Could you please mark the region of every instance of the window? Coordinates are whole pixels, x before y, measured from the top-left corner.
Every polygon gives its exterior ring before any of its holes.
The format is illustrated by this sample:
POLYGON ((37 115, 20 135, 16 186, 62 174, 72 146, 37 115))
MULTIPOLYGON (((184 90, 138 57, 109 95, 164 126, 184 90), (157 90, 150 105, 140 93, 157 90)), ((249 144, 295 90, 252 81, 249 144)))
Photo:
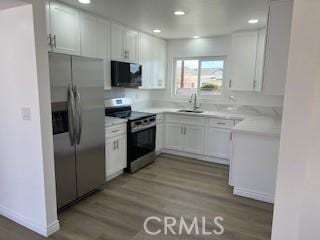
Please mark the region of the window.
POLYGON ((223 89, 224 77, 224 68, 225 62, 224 58, 211 57, 213 58, 205 58, 183 59, 177 59, 175 62, 175 91, 176 95, 189 96, 194 93, 206 94, 210 94, 215 93, 223 89))

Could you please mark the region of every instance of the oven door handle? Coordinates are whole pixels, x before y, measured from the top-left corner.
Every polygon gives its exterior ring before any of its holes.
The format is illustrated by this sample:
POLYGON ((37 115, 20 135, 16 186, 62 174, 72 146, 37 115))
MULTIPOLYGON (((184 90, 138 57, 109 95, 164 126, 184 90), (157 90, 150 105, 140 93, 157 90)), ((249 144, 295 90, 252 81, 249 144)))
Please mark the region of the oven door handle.
POLYGON ((134 133, 139 132, 145 130, 149 128, 152 128, 156 126, 156 123, 152 123, 154 124, 143 126, 142 126, 136 129, 132 129, 131 132, 134 133))

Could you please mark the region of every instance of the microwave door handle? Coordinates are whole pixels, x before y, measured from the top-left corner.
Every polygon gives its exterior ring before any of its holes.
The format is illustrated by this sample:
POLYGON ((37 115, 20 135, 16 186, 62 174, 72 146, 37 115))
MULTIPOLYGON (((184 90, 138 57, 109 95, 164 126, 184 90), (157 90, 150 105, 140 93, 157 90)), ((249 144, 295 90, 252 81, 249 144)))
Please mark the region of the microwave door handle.
POLYGON ((79 145, 81 140, 82 130, 82 121, 81 104, 81 99, 79 91, 77 87, 75 86, 74 90, 76 95, 75 100, 76 98, 76 107, 77 119, 76 123, 77 121, 76 127, 77 125, 77 144, 79 145))
POLYGON ((71 146, 73 146, 75 141, 75 131, 74 124, 75 114, 75 110, 74 95, 71 87, 69 84, 68 89, 68 110, 67 108, 68 115, 68 119, 69 137, 71 146))

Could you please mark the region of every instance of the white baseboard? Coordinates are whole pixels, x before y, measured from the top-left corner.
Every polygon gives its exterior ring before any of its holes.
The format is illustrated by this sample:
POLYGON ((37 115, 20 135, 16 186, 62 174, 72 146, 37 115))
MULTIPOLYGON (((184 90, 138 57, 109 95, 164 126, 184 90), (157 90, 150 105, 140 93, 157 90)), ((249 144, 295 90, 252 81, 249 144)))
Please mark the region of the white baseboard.
POLYGON ((47 226, 44 226, 34 222, 34 221, 19 214, 14 211, 3 206, 0 206, 0 215, 1 215, 25 227, 43 236, 47 237, 58 231, 60 228, 59 221, 57 220, 47 226))
POLYGON ((203 161, 220 164, 229 166, 230 165, 230 161, 228 159, 224 159, 215 157, 212 157, 204 155, 188 153, 175 150, 165 149, 164 149, 160 152, 181 156, 188 157, 197 159, 203 161))
POLYGON ((119 171, 111 175, 106 177, 106 182, 110 181, 115 178, 119 176, 125 172, 122 170, 119 171))
POLYGON ((257 200, 269 203, 274 203, 274 196, 269 195, 264 193, 257 192, 245 189, 234 187, 233 194, 236 195, 240 196, 257 200))

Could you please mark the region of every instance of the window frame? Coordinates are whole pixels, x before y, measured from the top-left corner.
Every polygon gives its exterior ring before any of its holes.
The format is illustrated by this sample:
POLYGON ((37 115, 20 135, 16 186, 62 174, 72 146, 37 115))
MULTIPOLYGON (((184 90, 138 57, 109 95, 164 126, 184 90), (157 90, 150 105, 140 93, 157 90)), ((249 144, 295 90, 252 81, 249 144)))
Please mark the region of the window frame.
POLYGON ((197 91, 196 91, 198 96, 203 97, 203 96, 208 97, 216 95, 222 95, 223 92, 226 88, 226 68, 227 56, 219 55, 219 56, 199 57, 175 57, 173 60, 173 96, 180 98, 187 98, 191 96, 185 95, 181 95, 177 94, 176 78, 177 76, 177 61, 193 60, 197 60, 199 61, 198 66, 198 86, 197 91), (201 72, 201 62, 206 61, 221 61, 221 59, 224 63, 223 74, 223 86, 221 90, 216 90, 210 91, 210 94, 205 94, 204 92, 206 91, 202 91, 200 90, 201 72))

